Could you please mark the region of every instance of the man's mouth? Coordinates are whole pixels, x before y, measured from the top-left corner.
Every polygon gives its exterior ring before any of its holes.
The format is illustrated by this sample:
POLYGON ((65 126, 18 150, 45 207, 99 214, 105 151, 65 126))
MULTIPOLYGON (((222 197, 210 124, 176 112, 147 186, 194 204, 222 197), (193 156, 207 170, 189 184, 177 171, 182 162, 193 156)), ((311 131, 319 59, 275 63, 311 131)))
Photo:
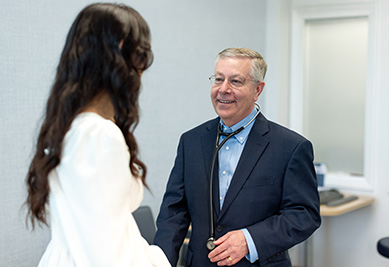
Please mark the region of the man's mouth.
POLYGON ((225 104, 230 104, 234 102, 235 101, 221 100, 219 98, 218 102, 225 104))

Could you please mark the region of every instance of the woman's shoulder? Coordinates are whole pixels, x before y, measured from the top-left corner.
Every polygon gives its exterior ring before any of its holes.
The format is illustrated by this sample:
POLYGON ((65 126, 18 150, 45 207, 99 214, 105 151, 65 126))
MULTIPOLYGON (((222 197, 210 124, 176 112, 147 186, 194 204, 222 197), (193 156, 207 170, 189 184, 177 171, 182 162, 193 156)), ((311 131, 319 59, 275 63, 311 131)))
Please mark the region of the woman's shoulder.
POLYGON ((119 128, 113 121, 104 118, 98 114, 93 112, 84 112, 77 115, 73 121, 69 132, 76 131, 74 132, 89 134, 102 134, 116 136, 122 136, 121 130, 119 128))
POLYGON ((110 120, 106 119, 102 117, 96 113, 90 112, 84 112, 77 115, 73 121, 69 130, 66 134, 64 142, 65 146, 72 144, 73 145, 88 144, 93 145, 104 146, 108 145, 108 147, 115 146, 122 146, 126 144, 124 137, 119 127, 115 123, 110 120))

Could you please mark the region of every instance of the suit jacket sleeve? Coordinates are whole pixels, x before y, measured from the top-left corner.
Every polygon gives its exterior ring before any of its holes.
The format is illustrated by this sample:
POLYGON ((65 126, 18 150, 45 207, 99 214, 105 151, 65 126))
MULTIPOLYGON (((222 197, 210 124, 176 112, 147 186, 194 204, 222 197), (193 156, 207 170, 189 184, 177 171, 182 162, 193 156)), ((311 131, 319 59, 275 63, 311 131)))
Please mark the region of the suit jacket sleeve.
POLYGON ((247 228, 254 240, 259 256, 259 258, 262 263, 270 260, 294 245, 303 241, 307 238, 318 228, 321 223, 316 178, 313 163, 313 151, 311 143, 307 139, 302 139, 293 150, 286 165, 282 185, 282 195, 279 212, 267 218, 248 227, 247 228))

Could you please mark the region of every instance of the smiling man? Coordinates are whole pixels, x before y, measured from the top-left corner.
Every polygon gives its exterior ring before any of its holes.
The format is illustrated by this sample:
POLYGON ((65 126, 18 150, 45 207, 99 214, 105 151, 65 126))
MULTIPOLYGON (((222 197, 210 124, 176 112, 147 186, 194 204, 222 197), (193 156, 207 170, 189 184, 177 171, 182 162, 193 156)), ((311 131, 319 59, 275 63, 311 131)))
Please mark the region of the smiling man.
POLYGON ((192 231, 186 259, 185 266, 264 266, 291 267, 288 249, 308 238, 320 225, 319 199, 313 161, 313 151, 311 143, 300 135, 266 119, 256 103, 265 86, 264 78, 268 66, 259 53, 247 48, 228 48, 218 54, 214 74, 210 78, 212 86, 211 93, 212 104, 218 117, 203 124, 185 133, 181 137, 174 166, 169 179, 157 222, 158 230, 154 242, 163 249, 173 267, 177 265, 180 248, 191 223, 192 231))

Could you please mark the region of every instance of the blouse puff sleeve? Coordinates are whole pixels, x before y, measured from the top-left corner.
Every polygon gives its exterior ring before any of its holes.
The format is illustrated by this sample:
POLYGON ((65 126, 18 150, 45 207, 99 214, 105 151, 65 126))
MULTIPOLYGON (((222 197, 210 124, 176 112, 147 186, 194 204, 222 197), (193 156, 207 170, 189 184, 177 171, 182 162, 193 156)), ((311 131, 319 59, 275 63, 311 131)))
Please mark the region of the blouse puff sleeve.
POLYGON ((49 181, 53 196, 50 200, 58 210, 53 212, 57 214, 53 219, 57 219, 61 234, 74 261, 76 266, 89 266, 93 267, 108 266, 171 266, 162 250, 158 246, 149 245, 141 235, 134 219, 132 213, 141 203, 143 196, 143 186, 141 180, 132 176, 129 167, 130 156, 123 136, 119 128, 110 121, 97 116, 94 120, 81 123, 74 122, 64 141, 63 154, 60 165, 55 169, 56 175, 49 181))

